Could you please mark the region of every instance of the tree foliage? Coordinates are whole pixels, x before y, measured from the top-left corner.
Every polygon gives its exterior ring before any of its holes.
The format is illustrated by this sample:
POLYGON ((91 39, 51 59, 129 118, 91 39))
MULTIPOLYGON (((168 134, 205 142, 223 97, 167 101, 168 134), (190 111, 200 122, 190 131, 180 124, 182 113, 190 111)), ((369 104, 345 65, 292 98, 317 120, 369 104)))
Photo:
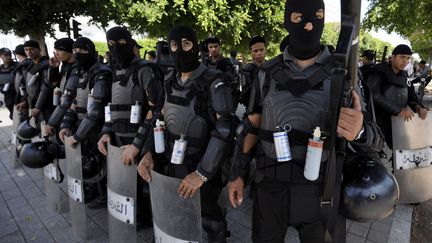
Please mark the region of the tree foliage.
POLYGON ((247 44, 250 38, 256 35, 262 35, 275 42, 280 42, 287 33, 283 28, 284 1, 254 0, 141 0, 112 0, 115 8, 125 10, 118 17, 117 21, 126 22, 134 30, 141 33, 146 32, 153 37, 166 39, 168 31, 173 27, 180 24, 189 26, 197 30, 200 40, 213 35, 217 36, 223 41, 222 45, 225 50, 232 49, 236 49, 243 52, 247 51, 247 44))
POLYGON ((54 0, 2 0, 0 7, 1 16, 0 21, 0 31, 4 33, 12 32, 19 36, 29 35, 31 39, 36 39, 41 43, 43 48, 44 42, 44 38, 46 34, 54 35, 54 25, 58 24, 66 26, 68 20, 75 16, 83 15, 92 17, 92 22, 97 23, 101 26, 106 26, 114 14, 114 10, 109 2, 105 0, 54 0))
POLYGON ((382 28, 389 32, 395 32, 407 38, 411 41, 414 50, 420 54, 423 58, 429 56, 432 50, 432 42, 430 41, 432 38, 432 1, 428 0, 418 0, 414 1, 408 0, 371 0, 364 22, 364 27, 367 29, 375 29, 382 28))

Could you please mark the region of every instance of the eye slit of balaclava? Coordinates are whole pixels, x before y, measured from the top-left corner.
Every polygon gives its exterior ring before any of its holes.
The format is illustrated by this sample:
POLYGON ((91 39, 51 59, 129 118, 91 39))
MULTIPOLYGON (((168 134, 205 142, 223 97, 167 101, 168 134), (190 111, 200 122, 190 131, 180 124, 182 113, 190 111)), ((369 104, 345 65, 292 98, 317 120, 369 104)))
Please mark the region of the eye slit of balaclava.
POLYGON ((187 27, 182 26, 178 26, 171 29, 168 36, 168 41, 170 44, 170 53, 175 62, 176 70, 180 72, 189 72, 195 70, 200 65, 198 57, 198 43, 197 39, 196 34, 193 30, 187 27), (184 44, 182 43, 186 40, 191 43, 192 43, 191 48, 187 48, 183 49, 184 44), (175 49, 173 45, 171 44, 175 43, 175 49))

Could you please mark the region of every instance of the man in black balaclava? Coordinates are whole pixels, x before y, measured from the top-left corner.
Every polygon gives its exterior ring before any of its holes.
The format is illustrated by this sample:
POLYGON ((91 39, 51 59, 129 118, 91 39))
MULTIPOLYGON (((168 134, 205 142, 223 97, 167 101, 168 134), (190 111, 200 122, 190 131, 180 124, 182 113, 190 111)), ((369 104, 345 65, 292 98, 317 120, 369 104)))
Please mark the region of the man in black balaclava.
MULTIPOLYGON (((79 71, 71 75, 65 86, 65 90, 61 104, 56 108, 55 117, 65 113, 61 110, 68 110, 62 119, 49 119, 61 121, 59 136, 63 143, 65 142, 64 138, 69 132, 72 136, 70 141, 64 145, 74 147, 81 143, 81 149, 83 165, 83 169, 84 191, 87 205, 92 208, 106 207, 106 178, 102 176, 96 179, 86 177, 86 175, 93 174, 103 174, 98 171, 94 171, 102 168, 95 163, 105 163, 104 159, 98 151, 97 144, 104 120, 104 108, 110 100, 111 97, 110 90, 112 78, 112 71, 106 66, 98 61, 94 44, 90 39, 83 37, 79 37, 73 45, 73 52, 78 65, 79 71)), ((69 160, 76 158, 65 158, 69 160)))
MULTIPOLYGON (((191 197, 200 189, 201 197, 202 226, 208 237, 208 242, 226 242, 226 224, 224 211, 217 203, 223 184, 221 176, 221 167, 232 154, 234 131, 237 123, 232 114, 234 110, 231 92, 226 76, 222 72, 205 67, 199 61, 199 47, 195 31, 187 27, 179 26, 174 28, 169 32, 168 39, 171 55, 174 61, 176 72, 165 80, 165 102, 162 109, 163 117, 159 115, 158 119, 165 120, 167 146, 163 155, 166 161, 171 161, 168 166, 168 176, 184 179, 178 189, 179 196, 185 198, 191 197), (172 160, 174 146, 181 137, 187 142, 183 161, 172 160)), ((155 152, 153 148, 144 148, 145 154, 138 167, 139 174, 147 181, 151 180, 149 168, 163 165, 162 160, 158 159, 153 160, 155 152)), ((184 218, 178 218, 179 221, 172 221, 173 225, 183 224, 184 218)))
MULTIPOLYGON (((149 199, 148 194, 143 194, 143 188, 147 187, 146 183, 140 179, 136 180, 131 176, 127 176, 130 169, 128 167, 133 165, 136 157, 140 154, 141 149, 148 132, 151 128, 151 121, 145 119, 148 117, 152 117, 154 112, 162 102, 162 76, 156 65, 143 60, 134 54, 135 43, 130 32, 124 27, 117 26, 112 28, 107 32, 106 36, 108 47, 112 55, 114 65, 113 67, 114 79, 111 89, 112 97, 109 108, 111 115, 111 120, 106 120, 101 134, 103 134, 98 143, 99 150, 103 155, 107 156, 107 144, 114 144, 119 147, 123 147, 122 160, 115 163, 123 163, 119 166, 124 170, 122 174, 125 178, 111 177, 126 181, 130 184, 137 183, 138 193, 135 202, 137 210, 137 222, 138 226, 148 227, 152 226, 149 199), (136 106, 140 107, 139 116, 134 112, 131 117, 131 109, 136 106)), ((135 225, 131 225, 123 222, 124 227, 130 228, 130 231, 124 231, 120 238, 129 239, 128 233, 135 230, 135 225)), ((111 188, 109 190, 121 195, 125 195, 125 192, 117 188, 111 188)), ((112 175, 119 172, 108 170, 108 178, 112 175)), ((109 182, 109 185, 117 182, 115 181, 109 182)))
MULTIPOLYGON (((248 174, 250 161, 256 156, 256 186, 254 190, 252 240, 257 243, 270 242, 284 242, 288 225, 297 228, 301 243, 317 243, 324 242, 324 228, 321 222, 321 196, 325 175, 328 150, 325 139, 323 156, 315 161, 320 171, 312 176, 304 177, 306 155, 308 140, 316 129, 329 132, 330 75, 333 61, 326 45, 319 44, 324 25, 324 0, 287 0, 285 10, 285 28, 289 31, 289 35, 282 44, 284 48, 282 54, 264 63, 252 87, 245 128, 237 140, 241 147, 240 152, 236 154, 229 184, 229 198, 234 208, 243 202, 243 190, 248 174), (279 142, 280 136, 289 138, 289 143, 279 142)), ((363 125, 363 116, 359 96, 353 91, 353 108, 342 108, 337 133, 354 145, 362 142, 368 128, 363 125)), ((345 226, 343 217, 338 229, 343 229, 339 235, 333 237, 334 242, 345 242, 345 226)), ((373 132, 366 136, 375 136, 373 132)))

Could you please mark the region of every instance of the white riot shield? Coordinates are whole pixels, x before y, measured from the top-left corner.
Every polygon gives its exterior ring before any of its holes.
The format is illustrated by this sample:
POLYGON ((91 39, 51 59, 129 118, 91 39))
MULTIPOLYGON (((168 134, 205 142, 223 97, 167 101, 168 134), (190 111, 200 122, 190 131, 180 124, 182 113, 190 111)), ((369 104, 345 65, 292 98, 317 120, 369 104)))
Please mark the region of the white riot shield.
POLYGON ((68 185, 69 205, 70 210, 72 227, 75 234, 81 238, 85 240, 88 238, 88 231, 86 213, 86 207, 84 203, 84 190, 82 170, 82 166, 81 143, 75 149, 68 145, 68 141, 72 139, 72 137, 65 137, 65 150, 67 162, 67 181, 68 185))
POLYGON ((402 117, 394 116, 392 118, 393 152, 393 159, 394 173, 400 187, 400 203, 412 203, 423 202, 432 199, 432 123, 432 111, 429 111, 426 120, 422 120, 416 115, 411 121, 405 122, 402 117))
POLYGON ((61 179, 60 172, 58 169, 59 160, 56 158, 53 162, 48 165, 44 167, 45 183, 45 191, 47 199, 47 207, 53 211, 60 213, 62 212, 62 200, 61 195, 62 195, 60 190, 59 183, 61 179))
POLYGON ((137 242, 136 224, 137 176, 137 172, 136 165, 126 166, 121 162, 122 149, 108 144, 107 169, 107 194, 108 196, 107 205, 109 213, 108 216, 109 242, 115 243, 124 242, 126 243, 137 242))
POLYGON ((155 240, 156 243, 179 243, 202 242, 201 207, 199 190, 192 198, 184 199, 179 196, 177 191, 181 181, 180 179, 165 176, 151 170, 152 181, 149 183, 150 189, 150 195, 152 208, 155 240))

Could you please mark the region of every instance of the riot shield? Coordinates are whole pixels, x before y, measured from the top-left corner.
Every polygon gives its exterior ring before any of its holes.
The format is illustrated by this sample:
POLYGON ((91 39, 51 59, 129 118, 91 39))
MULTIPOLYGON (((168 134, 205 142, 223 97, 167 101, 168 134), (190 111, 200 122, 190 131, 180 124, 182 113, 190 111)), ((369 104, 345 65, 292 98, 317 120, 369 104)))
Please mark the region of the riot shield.
POLYGON ((53 211, 60 213, 62 212, 62 202, 61 193, 59 185, 62 179, 60 175, 60 171, 58 170, 59 166, 59 159, 55 159, 53 162, 48 165, 44 167, 45 183, 45 192, 47 199, 47 207, 53 211))
POLYGON ((150 183, 150 194, 153 216, 154 231, 156 243, 179 243, 200 242, 202 241, 201 208, 199 190, 192 198, 184 199, 179 196, 177 191, 181 181, 180 179, 165 176, 151 170, 152 179, 150 183))
POLYGON ((432 116, 432 111, 429 111, 426 120, 422 120, 416 115, 410 122, 404 122, 403 118, 394 116, 392 118, 393 152, 393 159, 394 173, 400 187, 400 203, 412 203, 423 202, 432 199, 432 146, 432 116))
MULTIPOLYGON (((88 239, 88 233, 86 213, 86 207, 84 203, 84 194, 82 170, 81 144, 78 144, 76 148, 72 148, 71 146, 67 145, 65 146, 65 150, 67 163, 67 181, 68 185, 69 205, 70 210, 72 227, 75 234, 84 239, 88 239)), ((73 138, 71 137, 65 137, 65 144, 69 144, 67 142, 73 138)))
POLYGON ((11 161, 15 169, 18 165, 17 160, 18 149, 17 149, 19 145, 19 141, 17 138, 17 130, 20 123, 21 113, 16 108, 16 106, 14 106, 13 111, 13 122, 12 126, 11 145, 11 161))
POLYGON ((108 218, 109 242, 115 243, 122 242, 137 242, 136 223, 136 217, 137 181, 137 174, 136 165, 126 166, 121 162, 122 149, 108 144, 107 169, 107 197, 108 195, 107 205, 109 213, 108 218))

